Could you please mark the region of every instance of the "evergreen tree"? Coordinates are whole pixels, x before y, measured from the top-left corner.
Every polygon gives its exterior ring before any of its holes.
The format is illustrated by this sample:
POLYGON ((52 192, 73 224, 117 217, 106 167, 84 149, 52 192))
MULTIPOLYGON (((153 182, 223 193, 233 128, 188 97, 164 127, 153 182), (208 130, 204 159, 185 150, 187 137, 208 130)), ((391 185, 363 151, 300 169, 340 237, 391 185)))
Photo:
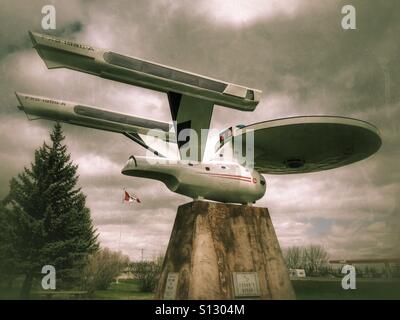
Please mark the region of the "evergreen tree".
POLYGON ((25 279, 21 291, 21 298, 28 298, 32 285, 33 279, 37 276, 43 276, 40 271, 44 265, 53 265, 56 269, 57 287, 68 287, 78 279, 85 262, 85 258, 90 254, 98 250, 97 235, 92 223, 89 210, 85 205, 85 196, 77 186, 77 166, 72 163, 66 146, 61 143, 64 139, 61 126, 57 122, 51 134, 51 146, 45 143, 35 151, 35 158, 30 169, 26 169, 10 182, 10 192, 5 201, 12 209, 14 213, 14 230, 15 236, 14 247, 16 256, 25 275, 25 279))
POLYGON ((15 240, 15 236, 13 228, 13 212, 9 210, 0 202, 0 282, 3 283, 7 282, 8 287, 11 287, 14 279, 17 275, 19 270, 19 264, 15 256, 13 244, 15 240))

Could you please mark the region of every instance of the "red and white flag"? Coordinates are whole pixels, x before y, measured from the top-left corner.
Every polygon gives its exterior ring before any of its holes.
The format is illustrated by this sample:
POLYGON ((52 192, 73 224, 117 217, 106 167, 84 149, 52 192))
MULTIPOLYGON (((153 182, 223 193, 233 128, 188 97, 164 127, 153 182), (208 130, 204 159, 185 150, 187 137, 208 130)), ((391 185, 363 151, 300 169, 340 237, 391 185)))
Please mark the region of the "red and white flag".
POLYGON ((135 195, 133 194, 129 194, 125 189, 124 191, 124 195, 123 202, 134 202, 141 203, 140 199, 135 195))

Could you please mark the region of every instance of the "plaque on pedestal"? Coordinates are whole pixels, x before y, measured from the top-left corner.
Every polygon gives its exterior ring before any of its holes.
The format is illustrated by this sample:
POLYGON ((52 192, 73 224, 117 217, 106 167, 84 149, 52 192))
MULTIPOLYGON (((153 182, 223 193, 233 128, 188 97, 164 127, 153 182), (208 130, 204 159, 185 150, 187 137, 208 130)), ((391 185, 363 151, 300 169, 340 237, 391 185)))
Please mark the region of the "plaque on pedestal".
POLYGON ((259 278, 257 272, 233 272, 233 279, 235 298, 255 298, 260 297, 261 293, 260 292, 259 278))
POLYGON ((179 277, 179 273, 171 272, 167 274, 168 275, 164 293, 164 300, 175 300, 176 298, 176 294, 178 281, 179 277))

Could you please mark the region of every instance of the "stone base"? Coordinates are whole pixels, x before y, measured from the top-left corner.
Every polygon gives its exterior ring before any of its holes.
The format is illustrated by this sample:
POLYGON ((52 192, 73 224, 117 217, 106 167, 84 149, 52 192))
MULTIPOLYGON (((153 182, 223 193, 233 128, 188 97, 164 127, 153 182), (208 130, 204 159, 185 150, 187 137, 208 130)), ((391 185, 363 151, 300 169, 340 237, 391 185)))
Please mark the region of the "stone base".
POLYGON ((235 299, 239 298, 262 299, 294 299, 295 295, 274 229, 267 208, 202 201, 195 201, 179 206, 173 229, 166 254, 156 295, 156 299, 235 299))

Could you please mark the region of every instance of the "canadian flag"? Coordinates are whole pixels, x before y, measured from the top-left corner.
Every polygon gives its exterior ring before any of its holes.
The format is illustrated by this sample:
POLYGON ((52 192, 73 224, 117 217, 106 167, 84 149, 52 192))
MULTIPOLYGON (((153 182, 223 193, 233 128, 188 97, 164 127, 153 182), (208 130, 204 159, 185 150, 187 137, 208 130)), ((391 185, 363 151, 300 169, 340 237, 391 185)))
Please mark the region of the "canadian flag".
POLYGON ((140 199, 135 195, 133 193, 132 195, 130 194, 125 190, 124 191, 124 197, 123 202, 134 202, 141 203, 140 199))

